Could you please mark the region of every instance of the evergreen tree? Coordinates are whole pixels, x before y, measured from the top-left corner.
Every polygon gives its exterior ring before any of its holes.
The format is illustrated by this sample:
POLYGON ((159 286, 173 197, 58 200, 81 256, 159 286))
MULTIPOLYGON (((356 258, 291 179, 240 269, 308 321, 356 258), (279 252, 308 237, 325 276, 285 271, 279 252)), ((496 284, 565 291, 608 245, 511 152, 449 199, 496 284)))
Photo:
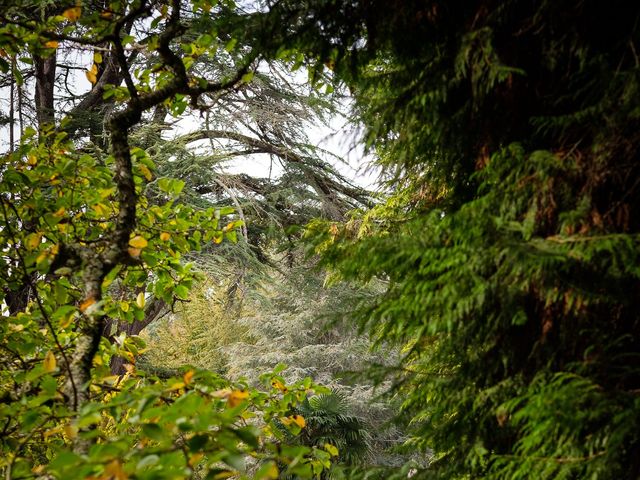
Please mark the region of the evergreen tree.
MULTIPOLYGON (((422 475, 444 478, 637 478, 640 474, 640 406, 638 402, 640 334, 639 298, 640 278, 640 201, 638 44, 640 8, 624 1, 605 6, 596 2, 515 2, 395 2, 393 10, 378 3, 348 4, 345 23, 319 5, 307 24, 326 24, 336 40, 336 71, 351 84, 358 101, 357 109, 367 123, 366 140, 379 155, 394 193, 385 206, 354 215, 348 223, 315 225, 315 251, 344 278, 366 280, 379 276, 390 281, 386 293, 359 314, 363 325, 380 339, 404 341, 406 354, 394 375, 415 429, 412 447, 435 448, 435 461, 422 475)), ((308 47, 320 62, 330 40, 317 31, 308 47)))

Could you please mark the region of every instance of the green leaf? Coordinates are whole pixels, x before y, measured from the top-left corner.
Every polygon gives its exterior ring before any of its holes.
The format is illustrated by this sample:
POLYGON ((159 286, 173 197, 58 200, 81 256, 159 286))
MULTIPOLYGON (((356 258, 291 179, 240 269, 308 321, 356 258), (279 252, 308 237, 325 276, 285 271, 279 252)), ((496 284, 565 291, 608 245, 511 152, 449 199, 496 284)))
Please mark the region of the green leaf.
POLYGON ((174 290, 175 294, 178 298, 184 299, 188 299, 189 292, 189 288, 183 285, 177 285, 174 290))
POLYGON ((261 466, 255 474, 254 478, 257 480, 277 480, 279 476, 279 471, 275 462, 271 461, 268 461, 261 465, 261 466))
POLYGON ((142 470, 155 465, 159 462, 160 459, 158 455, 154 454, 152 454, 144 457, 137 463, 136 468, 138 470, 142 470))
POLYGON ((167 436, 163 430, 158 424, 154 423, 143 423, 142 426, 142 431, 145 436, 153 440, 159 441, 163 441, 167 436))
POLYGON ((229 52, 233 51, 238 42, 239 41, 235 38, 233 38, 224 46, 225 51, 229 52))
POLYGON ((241 77, 241 81, 244 83, 249 83, 253 80, 254 76, 254 72, 252 71, 245 74, 241 77))

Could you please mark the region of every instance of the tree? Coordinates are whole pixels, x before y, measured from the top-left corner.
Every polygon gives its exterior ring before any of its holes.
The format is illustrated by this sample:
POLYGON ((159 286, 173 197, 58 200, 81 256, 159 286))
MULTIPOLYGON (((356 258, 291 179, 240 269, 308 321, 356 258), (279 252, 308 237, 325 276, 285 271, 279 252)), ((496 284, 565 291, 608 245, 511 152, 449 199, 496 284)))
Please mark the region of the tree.
POLYGON ((308 379, 281 392, 277 389, 259 391, 203 371, 186 369, 181 376, 163 380, 137 373, 133 364, 143 344, 137 337, 120 336, 112 345, 102 337, 108 322, 143 321, 155 299, 170 304, 187 298, 196 274, 184 256, 201 248, 202 243, 233 242, 242 223, 229 207, 200 209, 176 202, 185 182, 167 177, 155 178, 156 166, 147 151, 132 143, 133 131, 147 115, 165 109, 178 117, 189 105, 197 110, 202 95, 230 91, 247 82, 259 55, 255 49, 204 41, 199 28, 211 28, 234 3, 214 8, 208 1, 159 3, 143 1, 47 5, 27 1, 11 3, 3 13, 0 29, 0 69, 11 70, 20 85, 18 62, 34 62, 36 121, 32 127, 25 126, 20 141, 13 141, 3 159, 0 202, 0 242, 3 248, 0 284, 4 300, 0 342, 0 381, 1 455, 0 468, 7 479, 50 475, 59 478, 115 477, 170 478, 241 475, 249 471, 244 459, 249 454, 262 462, 252 473, 258 478, 277 478, 279 464, 289 473, 309 478, 331 465, 326 450, 301 447, 278 450, 271 423, 305 398, 307 391, 323 391, 308 379), (88 53, 86 76, 92 87, 79 103, 59 115, 55 95, 57 58, 74 50, 88 53), (229 68, 202 77, 192 66, 193 57, 177 54, 179 45, 188 50, 226 58, 229 68), (130 359, 125 375, 112 376, 107 364, 114 353, 130 359), (106 107, 104 131, 86 119, 106 107), (146 185, 153 180, 159 193, 152 199, 142 195, 146 185), (141 55, 149 67, 134 73, 131 65, 141 55), (260 416, 264 429, 245 423, 250 416, 260 416))
MULTIPOLYGON (((187 103, 181 98, 174 108, 161 103, 142 114, 140 123, 128 139, 131 146, 149 150, 153 155, 158 175, 179 178, 186 182, 186 187, 174 201, 198 207, 232 206, 241 220, 246 209, 259 212, 249 227, 243 225, 239 230, 250 243, 258 257, 272 218, 286 231, 289 244, 292 238, 288 227, 303 223, 316 213, 338 219, 348 209, 368 201, 368 193, 353 186, 334 170, 318 150, 308 143, 301 127, 330 107, 332 103, 316 93, 314 89, 294 85, 284 72, 282 62, 262 56, 253 60, 251 69, 231 88, 199 93, 197 110, 205 120, 203 127, 168 141, 161 134, 171 127, 166 121, 167 114, 179 119, 187 103), (286 174, 277 179, 224 174, 221 163, 232 157, 267 154, 282 164, 286 174), (210 146, 196 158, 193 148, 204 141, 210 146)), ((139 12, 122 19, 120 31, 129 44, 124 46, 126 59, 115 59, 115 53, 100 45, 58 48, 59 40, 48 40, 61 34, 49 31, 46 44, 53 48, 31 51, 29 56, 17 54, 10 50, 5 55, 13 63, 3 62, 8 70, 5 84, 18 87, 18 93, 34 88, 37 94, 36 106, 46 104, 47 108, 34 108, 18 94, 20 128, 23 132, 23 116, 43 128, 55 119, 54 110, 63 111, 66 117, 62 128, 71 138, 83 140, 83 151, 104 162, 109 138, 108 119, 120 101, 126 100, 125 72, 138 72, 146 83, 158 64, 152 48, 147 51, 134 43, 156 42, 157 26, 140 24, 139 18, 148 14, 141 6, 139 12), (85 92, 77 84, 90 84, 73 73, 84 69, 93 62, 86 74, 92 88, 85 92), (87 49, 95 49, 95 55, 77 55, 87 49)), ((201 78, 214 78, 233 73, 235 64, 243 62, 243 55, 254 46, 240 43, 223 30, 228 17, 236 18, 237 14, 229 4, 220 12, 196 15, 188 11, 183 12, 183 21, 190 28, 180 36, 192 43, 184 43, 190 73, 201 78)), ((161 299, 152 296, 142 318, 124 321, 106 317, 104 333, 112 340, 121 333, 136 335, 171 306, 161 299)), ((40 8, 39 3, 25 2, 8 6, 4 21, 18 25, 66 12, 64 6, 40 8)), ((163 195, 151 177, 142 194, 152 202, 163 195)), ((12 303, 22 304, 28 296, 28 289, 23 288, 9 294, 12 303)), ((116 356, 111 361, 113 373, 124 374, 124 360, 116 356)), ((107 26, 111 10, 107 8, 101 21, 107 26)), ((13 139, 15 121, 11 119, 10 135, 13 139)), ((203 253, 210 253, 216 247, 209 247, 203 253)), ((139 293, 122 291, 123 295, 139 293)), ((247 269, 241 265, 237 272, 247 269)))
MULTIPOLYGON (((326 26, 342 61, 333 68, 351 84, 367 127, 366 139, 379 155, 394 193, 385 206, 354 215, 347 223, 317 223, 312 230, 315 249, 343 278, 365 280, 379 276, 390 281, 386 293, 360 312, 361 323, 382 339, 405 342, 407 352, 399 371, 392 372, 416 430, 412 447, 434 448, 435 460, 421 476, 445 478, 635 478, 640 474, 638 389, 640 376, 636 361, 640 338, 637 296, 639 286, 638 135, 638 7, 624 3, 605 9, 595 2, 401 2, 392 9, 346 3, 345 21, 318 6, 307 23, 326 26)), ((318 32, 312 32, 321 40, 307 46, 320 60, 330 42, 318 32)))
MULTIPOLYGON (((375 386, 369 378, 371 367, 383 368, 393 365, 398 353, 393 347, 385 344, 373 350, 370 337, 358 331, 351 318, 353 307, 382 293, 381 284, 359 289, 349 285, 324 286, 324 273, 313 268, 313 263, 304 259, 303 252, 298 251, 291 267, 289 254, 272 253, 269 258, 270 268, 253 264, 248 265, 246 284, 229 298, 226 285, 216 293, 212 279, 195 290, 198 295, 192 295, 189 302, 142 333, 148 345, 141 369, 159 373, 169 372, 185 362, 221 372, 230 379, 245 379, 249 385, 259 386, 261 377, 283 363, 288 367, 282 374, 287 383, 294 383, 308 377, 330 388, 340 397, 339 406, 343 413, 355 418, 367 437, 367 442, 376 455, 362 458, 362 464, 401 465, 408 457, 391 450, 403 442, 403 427, 390 424, 400 401, 390 402, 382 398, 389 384, 375 386)), ((311 431, 313 422, 302 412, 311 431)), ((347 460, 342 454, 336 460, 341 464, 347 460)), ((311 434, 305 430, 299 435, 305 438, 311 434)))

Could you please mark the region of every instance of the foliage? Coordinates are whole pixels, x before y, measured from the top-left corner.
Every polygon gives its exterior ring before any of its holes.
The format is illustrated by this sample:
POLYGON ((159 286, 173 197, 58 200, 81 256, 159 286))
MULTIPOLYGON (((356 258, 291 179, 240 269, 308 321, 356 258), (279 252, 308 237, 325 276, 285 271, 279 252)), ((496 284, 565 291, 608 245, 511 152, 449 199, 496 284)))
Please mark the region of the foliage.
MULTIPOLYGON (((285 418, 290 409, 306 397, 312 386, 308 380, 295 385, 288 385, 286 395, 276 389, 264 391, 249 389, 244 385, 233 384, 209 372, 200 370, 186 370, 184 375, 163 380, 131 373, 119 378, 105 377, 93 387, 97 401, 85 405, 76 417, 56 403, 55 371, 46 373, 41 370, 30 375, 31 385, 40 392, 31 398, 23 411, 11 410, 2 412, 19 415, 19 429, 3 440, 6 457, 4 468, 10 478, 23 478, 47 474, 59 478, 82 479, 91 477, 102 478, 243 478, 276 479, 280 470, 305 479, 325 468, 328 453, 322 449, 291 447, 277 448, 282 437, 280 418, 285 418), (79 437, 91 440, 92 446, 85 455, 72 452, 71 445, 79 437), (257 424, 250 419, 257 417, 262 420, 257 424)), ((108 361, 109 349, 105 348, 99 358, 103 362, 108 361)), ((290 435, 301 430, 294 428, 290 435)))
POLYGON ((442 478, 634 478, 639 475, 638 452, 640 448, 637 357, 640 323, 636 298, 640 279, 638 203, 638 116, 637 5, 604 10, 592 2, 506 2, 499 5, 480 2, 399 2, 406 7, 390 18, 353 11, 354 18, 368 29, 369 56, 355 66, 358 75, 349 77, 368 127, 367 139, 380 155, 394 193, 386 205, 354 215, 347 223, 315 222, 308 238, 327 266, 334 267, 333 278, 367 280, 377 277, 389 280, 387 292, 358 313, 362 324, 382 342, 394 339, 406 345, 400 369, 391 371, 415 435, 408 448, 435 449, 435 460, 420 476, 442 478))
MULTIPOLYGON (((142 369, 159 373, 169 371, 188 359, 197 365, 222 371, 231 378, 246 379, 250 385, 258 385, 261 374, 271 370, 283 362, 289 366, 282 374, 287 381, 299 381, 308 376, 335 390, 342 413, 357 412, 351 415, 366 431, 369 444, 379 453, 368 460, 377 464, 402 464, 402 456, 391 451, 390 447, 401 443, 402 428, 390 424, 395 406, 380 398, 388 385, 375 385, 367 376, 368 369, 376 365, 391 365, 397 353, 389 345, 372 352, 369 336, 360 334, 350 323, 351 309, 357 304, 379 293, 380 287, 354 288, 347 286, 323 287, 323 273, 309 268, 309 264, 298 259, 293 267, 287 267, 288 255, 277 261, 277 256, 270 262, 279 266, 281 273, 271 269, 259 276, 257 285, 248 284, 230 300, 225 292, 194 297, 171 316, 149 327, 143 334, 149 345, 142 369)), ((341 464, 345 460, 341 455, 338 459, 341 464)))
POLYGON ((338 457, 341 462, 347 465, 362 463, 370 455, 369 434, 362 420, 356 416, 349 414, 348 403, 342 395, 332 392, 306 398, 295 410, 294 415, 303 416, 306 427, 298 438, 290 440, 309 446, 323 446, 334 455, 338 457), (333 446, 336 450, 330 449, 326 444, 333 446))
POLYGON ((227 295, 228 289, 216 284, 210 281, 200 281, 191 291, 188 302, 176 308, 170 315, 156 321, 141 334, 149 346, 144 356, 145 368, 175 370, 184 365, 193 365, 200 368, 225 374, 229 360, 224 350, 229 344, 242 341, 249 336, 249 328, 239 323, 237 317, 237 310, 227 295))
MULTIPOLYGON (((13 140, 13 124, 9 152, 2 157, 0 237, 2 252, 0 286, 4 300, 0 328, 0 429, 0 468, 6 479, 42 477, 67 478, 227 478, 231 476, 277 479, 280 470, 307 479, 330 467, 331 454, 323 449, 285 445, 272 423, 305 399, 306 394, 321 390, 307 378, 281 392, 277 388, 266 392, 229 382, 206 371, 186 370, 182 377, 163 379, 136 373, 135 362, 145 345, 139 338, 108 330, 144 321, 160 301, 170 306, 187 299, 197 274, 185 258, 204 245, 235 241, 243 223, 229 206, 203 208, 178 201, 186 182, 160 174, 145 145, 136 146, 132 133, 150 111, 161 109, 178 118, 190 106, 197 111, 201 95, 229 91, 249 81, 258 53, 245 47, 234 50, 234 41, 204 36, 199 29, 214 29, 212 10, 223 18, 225 9, 235 9, 231 1, 220 7, 206 1, 161 3, 136 1, 89 4, 14 2, 0 15, 0 71, 11 69, 18 85, 24 85, 18 65, 33 64, 36 115, 34 127, 25 127, 19 143, 13 140), (85 75, 90 89, 77 104, 56 112, 56 58, 89 50, 85 75), (201 55, 224 59, 228 68, 202 74, 194 66, 194 58, 201 55), (109 364, 116 357, 126 358, 125 374, 112 376, 109 364), (102 132, 86 117, 103 111, 102 132), (141 70, 132 67, 138 55, 148 63, 141 70), (153 183, 154 196, 143 195, 153 183)), ((290 430, 297 435, 303 427, 293 425, 290 430)))

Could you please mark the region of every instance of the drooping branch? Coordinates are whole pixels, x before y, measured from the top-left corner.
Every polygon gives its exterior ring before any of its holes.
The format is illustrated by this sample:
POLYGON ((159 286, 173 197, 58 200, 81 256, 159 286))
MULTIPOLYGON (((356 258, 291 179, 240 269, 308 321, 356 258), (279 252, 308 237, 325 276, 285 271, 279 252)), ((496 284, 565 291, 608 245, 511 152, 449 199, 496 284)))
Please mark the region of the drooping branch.
MULTIPOLYGON (((350 184, 343 178, 334 179, 329 175, 318 172, 314 165, 310 165, 309 159, 290 148, 281 144, 276 144, 234 131, 222 130, 201 130, 178 137, 177 141, 186 144, 206 139, 214 139, 231 140, 253 149, 253 153, 262 153, 276 156, 286 163, 295 164, 303 171, 308 178, 312 186, 323 200, 327 214, 334 219, 342 219, 343 211, 335 205, 339 202, 336 195, 341 194, 358 202, 363 205, 372 205, 371 199, 365 190, 350 184)), ((260 193, 257 189, 255 193, 260 193)))

